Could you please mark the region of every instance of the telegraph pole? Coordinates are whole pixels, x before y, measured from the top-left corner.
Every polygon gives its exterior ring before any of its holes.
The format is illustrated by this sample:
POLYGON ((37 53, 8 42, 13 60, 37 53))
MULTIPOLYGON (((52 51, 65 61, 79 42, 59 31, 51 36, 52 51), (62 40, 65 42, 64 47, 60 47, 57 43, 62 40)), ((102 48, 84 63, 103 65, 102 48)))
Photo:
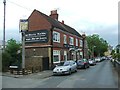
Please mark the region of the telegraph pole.
POLYGON ((5 49, 5 22, 6 10, 6 0, 3 1, 4 7, 4 15, 3 28, 3 52, 5 49))

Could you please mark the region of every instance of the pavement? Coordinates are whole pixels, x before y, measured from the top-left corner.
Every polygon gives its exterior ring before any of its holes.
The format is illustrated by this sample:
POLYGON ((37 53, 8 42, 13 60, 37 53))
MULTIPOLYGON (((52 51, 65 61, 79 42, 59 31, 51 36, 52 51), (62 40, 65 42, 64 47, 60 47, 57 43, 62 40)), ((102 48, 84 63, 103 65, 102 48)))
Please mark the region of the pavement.
POLYGON ((16 75, 9 73, 11 72, 6 72, 2 73, 2 76, 4 76, 16 78, 24 78, 37 79, 43 79, 49 77, 53 75, 52 70, 44 70, 46 71, 37 72, 39 73, 34 73, 26 75, 16 75))

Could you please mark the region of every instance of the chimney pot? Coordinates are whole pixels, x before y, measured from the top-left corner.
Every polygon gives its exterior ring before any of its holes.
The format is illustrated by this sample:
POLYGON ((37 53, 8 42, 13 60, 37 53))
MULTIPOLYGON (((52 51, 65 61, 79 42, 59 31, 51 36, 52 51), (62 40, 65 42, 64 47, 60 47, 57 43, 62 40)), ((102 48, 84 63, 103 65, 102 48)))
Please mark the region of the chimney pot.
POLYGON ((61 23, 64 24, 64 20, 63 19, 61 23))
POLYGON ((54 19, 58 20, 58 17, 57 10, 52 10, 51 13, 50 17, 54 19))
POLYGON ((57 14, 57 10, 52 10, 51 12, 51 16, 53 14, 57 14))

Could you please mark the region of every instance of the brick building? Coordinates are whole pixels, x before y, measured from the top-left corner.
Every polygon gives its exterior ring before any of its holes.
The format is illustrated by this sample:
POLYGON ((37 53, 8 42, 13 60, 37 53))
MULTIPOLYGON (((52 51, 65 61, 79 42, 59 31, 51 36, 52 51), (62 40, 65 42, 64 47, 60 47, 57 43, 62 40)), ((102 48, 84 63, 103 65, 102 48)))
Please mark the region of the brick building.
MULTIPOLYGON (((83 40, 84 40, 82 36, 73 28, 65 24, 63 20, 62 22, 58 21, 58 16, 57 10, 53 10, 49 16, 46 15, 37 10, 34 10, 30 16, 29 16, 28 20, 29 28, 28 32, 26 32, 25 39, 26 44, 25 47, 25 52, 26 50, 25 56, 26 66, 24 66, 28 69, 36 69, 41 70, 50 69, 53 65, 54 64, 60 63, 61 61, 72 60, 77 60, 84 57, 83 54, 83 40)), ((86 56, 85 52, 84 53, 86 56)), ((86 46, 85 44, 84 46, 86 46)))

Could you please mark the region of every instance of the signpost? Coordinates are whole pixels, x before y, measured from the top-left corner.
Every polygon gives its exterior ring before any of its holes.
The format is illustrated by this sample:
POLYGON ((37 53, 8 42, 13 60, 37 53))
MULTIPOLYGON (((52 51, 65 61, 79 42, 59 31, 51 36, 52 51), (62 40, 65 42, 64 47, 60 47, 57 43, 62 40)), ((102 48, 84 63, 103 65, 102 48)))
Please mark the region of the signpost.
POLYGON ((20 26, 20 32, 22 32, 22 69, 24 75, 25 70, 24 72, 25 68, 25 32, 29 31, 28 30, 28 20, 26 19, 20 19, 20 24, 19 22, 20 26))

